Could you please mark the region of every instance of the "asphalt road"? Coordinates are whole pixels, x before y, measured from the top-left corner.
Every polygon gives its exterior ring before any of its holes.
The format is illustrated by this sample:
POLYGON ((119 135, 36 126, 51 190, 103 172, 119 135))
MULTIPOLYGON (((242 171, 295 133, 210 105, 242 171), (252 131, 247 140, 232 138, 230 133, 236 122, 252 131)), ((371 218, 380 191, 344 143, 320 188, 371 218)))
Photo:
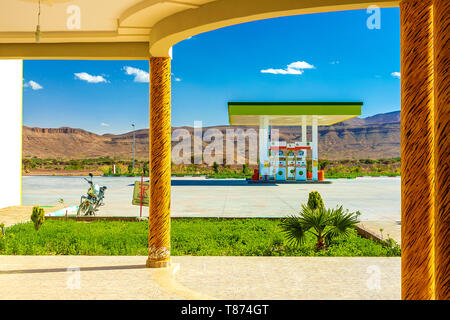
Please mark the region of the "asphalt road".
MULTIPOLYGON (((311 185, 304 184, 255 185, 239 179, 212 179, 184 177, 172 178, 172 192, 171 213, 173 217, 283 217, 297 212, 300 208, 300 203, 306 203, 309 191, 319 191, 322 196, 327 207, 341 205, 350 210, 359 210, 362 214, 360 219, 364 221, 386 221, 399 222, 401 213, 400 208, 400 177, 368 177, 353 179, 335 179, 332 184, 311 185)), ((81 195, 86 193, 88 185, 82 177, 72 176, 24 176, 22 184, 22 205, 55 205, 60 198, 64 199, 64 204, 68 206, 78 204, 81 195)), ((106 191, 105 206, 101 207, 98 215, 125 216, 139 216, 140 212, 139 207, 131 204, 134 182, 140 178, 128 177, 94 177, 94 182, 109 187, 106 191)), ((148 207, 143 207, 143 216, 148 216, 148 207)))

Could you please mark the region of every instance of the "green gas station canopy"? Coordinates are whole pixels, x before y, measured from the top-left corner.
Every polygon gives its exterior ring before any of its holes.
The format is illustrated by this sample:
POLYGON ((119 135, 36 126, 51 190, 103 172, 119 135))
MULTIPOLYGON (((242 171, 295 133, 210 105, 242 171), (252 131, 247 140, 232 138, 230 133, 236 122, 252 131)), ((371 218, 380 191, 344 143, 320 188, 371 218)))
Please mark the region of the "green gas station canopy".
POLYGON ((260 126, 260 116, 267 116, 271 125, 278 126, 300 126, 304 115, 308 126, 312 125, 312 116, 316 117, 319 126, 330 125, 361 115, 362 102, 229 102, 228 107, 229 119, 230 125, 239 125, 260 126))

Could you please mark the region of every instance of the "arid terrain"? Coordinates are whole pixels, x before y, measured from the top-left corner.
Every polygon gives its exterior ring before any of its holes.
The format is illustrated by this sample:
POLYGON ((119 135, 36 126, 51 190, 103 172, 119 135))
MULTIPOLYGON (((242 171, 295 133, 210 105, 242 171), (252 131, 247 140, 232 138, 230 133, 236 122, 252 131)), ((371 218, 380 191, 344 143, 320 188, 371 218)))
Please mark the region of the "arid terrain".
MULTIPOLYGON (((332 126, 324 127, 319 127, 319 152, 320 158, 333 160, 338 159, 374 159, 400 157, 400 111, 396 111, 365 118, 354 118, 332 126)), ((132 132, 121 134, 108 134, 100 135, 80 129, 66 127, 58 128, 49 128, 29 127, 23 126, 23 158, 29 158, 78 159, 108 157, 119 159, 132 159, 132 132)), ((148 160, 148 129, 136 130, 136 158, 140 160, 148 160)), ((301 127, 280 127, 280 140, 291 141, 300 139, 301 127)), ((231 128, 237 129, 239 127, 218 126, 202 128, 204 132, 212 128, 220 130, 224 135, 224 145, 227 138, 225 134, 226 129, 231 128)), ((189 131, 193 137, 193 127, 180 127, 189 131)), ((175 127, 171 130, 181 129, 179 127, 175 127)), ((247 130, 252 127, 242 127, 247 130)), ((178 143, 173 141, 173 145, 178 143)), ((204 146, 208 144, 203 142, 204 146)))

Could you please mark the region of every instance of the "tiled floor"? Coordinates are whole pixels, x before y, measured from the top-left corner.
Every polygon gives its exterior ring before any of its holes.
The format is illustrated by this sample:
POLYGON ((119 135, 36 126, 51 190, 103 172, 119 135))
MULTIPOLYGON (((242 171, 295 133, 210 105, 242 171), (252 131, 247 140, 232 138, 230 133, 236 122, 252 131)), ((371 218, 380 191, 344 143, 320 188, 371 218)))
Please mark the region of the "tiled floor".
POLYGON ((358 257, 352 258, 286 257, 194 257, 190 256, 172 257, 172 267, 163 269, 148 269, 144 267, 146 258, 142 256, 111 256, 107 257, 91 256, 0 256, 0 299, 7 299, 246 299, 400 299, 400 258, 380 258, 358 257))

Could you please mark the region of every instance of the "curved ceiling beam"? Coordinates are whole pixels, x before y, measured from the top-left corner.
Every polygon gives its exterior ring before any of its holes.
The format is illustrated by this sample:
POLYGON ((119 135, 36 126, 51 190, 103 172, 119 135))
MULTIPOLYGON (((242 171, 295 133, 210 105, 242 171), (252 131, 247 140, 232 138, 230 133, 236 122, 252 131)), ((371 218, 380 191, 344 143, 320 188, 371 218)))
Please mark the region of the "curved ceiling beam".
POLYGON ((287 0, 219 0, 202 5, 196 9, 185 10, 163 19, 154 25, 150 34, 150 56, 156 56, 165 57, 169 56, 169 49, 175 44, 191 36, 224 27, 256 20, 293 15, 368 8, 371 5, 377 5, 380 7, 395 7, 399 5, 399 0, 287 0))
MULTIPOLYGON (((186 2, 174 0, 144 0, 140 2, 129 8, 122 13, 118 20, 119 25, 126 25, 129 23, 133 24, 133 22, 136 18, 142 21, 145 21, 145 17, 155 15, 157 9, 154 8, 160 5, 171 5, 178 8, 178 10, 184 10, 192 8, 196 8, 200 5, 193 4, 186 2)), ((139 27, 152 27, 151 23, 148 25, 139 25, 139 27)))

